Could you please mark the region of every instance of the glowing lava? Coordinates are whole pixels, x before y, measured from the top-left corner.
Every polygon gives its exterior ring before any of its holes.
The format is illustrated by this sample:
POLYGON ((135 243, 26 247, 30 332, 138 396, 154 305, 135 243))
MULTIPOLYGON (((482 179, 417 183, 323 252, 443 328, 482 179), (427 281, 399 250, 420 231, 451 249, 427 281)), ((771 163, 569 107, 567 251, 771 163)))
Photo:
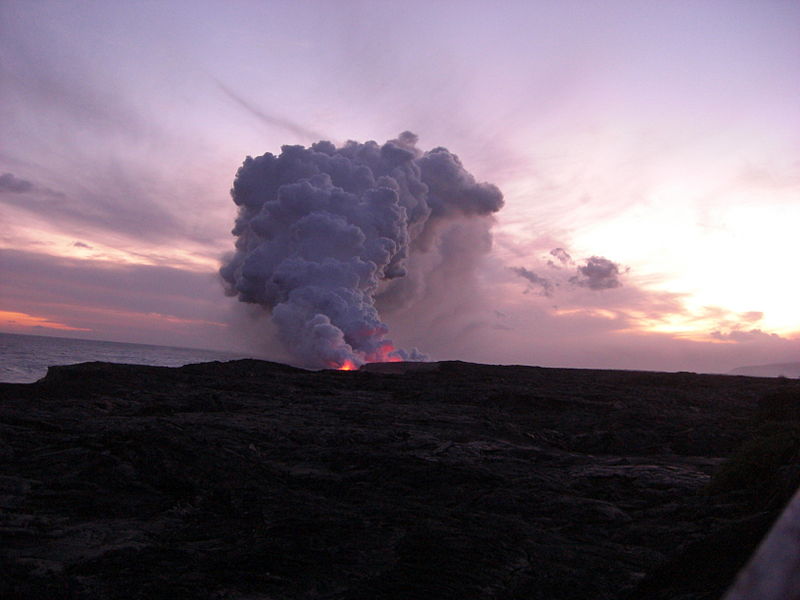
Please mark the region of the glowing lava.
POLYGON ((377 362, 402 362, 404 359, 396 354, 397 350, 390 342, 384 341, 376 351, 366 357, 366 362, 370 363, 377 362))
POLYGON ((397 355, 396 350, 390 343, 384 342, 372 353, 366 356, 358 363, 350 359, 345 359, 343 363, 339 364, 334 363, 330 364, 331 368, 344 371, 358 370, 360 364, 390 362, 402 362, 403 358, 397 355))

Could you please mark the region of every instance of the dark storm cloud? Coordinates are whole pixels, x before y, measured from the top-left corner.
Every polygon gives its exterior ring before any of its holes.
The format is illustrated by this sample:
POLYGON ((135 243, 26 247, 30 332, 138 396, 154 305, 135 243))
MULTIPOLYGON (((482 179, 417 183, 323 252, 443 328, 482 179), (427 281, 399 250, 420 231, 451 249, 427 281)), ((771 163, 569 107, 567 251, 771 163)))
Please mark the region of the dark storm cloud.
POLYGON ((551 281, 538 275, 532 271, 523 267, 509 267, 512 271, 529 282, 540 289, 540 294, 550 298, 553 293, 554 285, 551 281))
POLYGON ((349 142, 339 148, 324 140, 309 147, 283 146, 281 154, 246 158, 234 181, 232 196, 240 211, 233 232, 237 237, 236 254, 220 269, 223 278, 240 301, 260 304, 269 310, 284 342, 306 366, 318 367, 423 357, 419 354, 395 349, 375 304, 380 287, 380 304, 396 308, 445 284, 452 295, 474 267, 476 254, 487 252, 491 244, 487 221, 503 206, 502 194, 494 185, 477 182, 463 167, 457 156, 440 147, 425 153, 416 148, 417 137, 408 131, 384 144, 349 142), (435 254, 437 261, 413 260, 414 254, 435 254))
POLYGON ((605 290, 620 287, 622 284, 619 278, 622 274, 619 265, 605 258, 596 256, 592 256, 587 260, 586 264, 577 268, 578 274, 568 280, 571 284, 597 291, 605 290))

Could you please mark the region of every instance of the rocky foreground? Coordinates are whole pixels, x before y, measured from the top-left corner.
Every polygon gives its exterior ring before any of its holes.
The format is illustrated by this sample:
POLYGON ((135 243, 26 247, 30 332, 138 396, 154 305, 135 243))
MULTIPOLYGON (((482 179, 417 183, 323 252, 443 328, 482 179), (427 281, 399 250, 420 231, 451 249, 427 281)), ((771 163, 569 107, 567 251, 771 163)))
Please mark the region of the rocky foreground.
POLYGON ((799 382, 744 377, 487 366, 455 362, 371 366, 359 372, 310 372, 266 362, 247 360, 186 366, 178 369, 97 363, 51 368, 46 378, 32 385, 0 384, 0 598, 209 599, 604 599, 719 598, 791 493, 796 477, 794 458, 778 457, 779 469, 765 478, 755 465, 756 485, 722 463, 759 428, 759 401, 777 388, 796 390, 799 382))

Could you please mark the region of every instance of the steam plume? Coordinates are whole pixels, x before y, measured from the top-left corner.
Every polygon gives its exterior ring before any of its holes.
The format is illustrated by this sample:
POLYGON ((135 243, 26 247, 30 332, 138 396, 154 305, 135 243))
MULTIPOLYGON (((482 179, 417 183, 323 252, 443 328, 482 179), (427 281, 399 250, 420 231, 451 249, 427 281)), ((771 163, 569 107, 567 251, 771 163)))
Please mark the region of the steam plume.
POLYGON ((324 140, 307 147, 284 145, 279 156, 268 153, 256 158, 247 157, 238 171, 230 194, 240 209, 233 232, 237 237, 235 253, 220 270, 230 292, 244 302, 261 304, 270 311, 284 344, 304 364, 311 367, 352 367, 373 361, 425 359, 419 352, 394 349, 375 306, 375 296, 384 281, 405 277, 410 252, 424 252, 437 242, 441 222, 457 219, 472 219, 492 214, 503 206, 502 193, 493 184, 479 183, 463 167, 457 156, 440 147, 424 153, 416 148, 417 137, 408 131, 384 144, 348 142, 339 148, 324 140))

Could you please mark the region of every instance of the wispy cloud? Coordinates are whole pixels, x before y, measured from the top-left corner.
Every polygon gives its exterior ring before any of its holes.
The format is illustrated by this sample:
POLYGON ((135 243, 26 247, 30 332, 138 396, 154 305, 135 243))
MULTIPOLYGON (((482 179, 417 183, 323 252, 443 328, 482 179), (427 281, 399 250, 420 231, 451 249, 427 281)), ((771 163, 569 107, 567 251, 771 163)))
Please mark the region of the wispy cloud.
POLYGON ((29 181, 15 177, 12 173, 5 173, 0 176, 0 193, 12 193, 19 194, 32 191, 34 188, 33 184, 29 181))
MULTIPOLYGON (((64 197, 63 193, 51 190, 49 188, 36 185, 29 180, 20 178, 9 172, 0 175, 0 195, 5 194, 30 194, 34 193, 47 196, 56 197, 64 197)), ((10 199, 9 204, 15 201, 10 199)), ((0 198, 0 202, 3 202, 2 198, 0 198)))
MULTIPOLYGON (((561 265, 570 265, 574 264, 573 260, 568 252, 562 248, 558 247, 551 250, 550 255, 554 257, 558 260, 561 265)), ((547 264, 555 266, 550 260, 547 264)))
POLYGON ((315 130, 306 127, 289 119, 267 113, 221 82, 216 80, 219 89, 229 98, 246 111, 263 123, 271 127, 276 127, 284 130, 308 141, 330 140, 331 138, 315 130))
POLYGON ((206 311, 215 312, 219 310, 222 287, 214 272, 198 273, 169 267, 129 264, 61 257, 24 251, 0 250, 0 259, 4 280, 3 301, 7 303, 12 301, 32 305, 38 302, 56 302, 140 312, 168 314, 180 318, 206 318, 206 311))
POLYGON ((509 267, 512 271, 529 282, 536 288, 538 288, 538 293, 549 298, 553 295, 554 284, 549 280, 536 274, 532 271, 524 267, 509 267))

